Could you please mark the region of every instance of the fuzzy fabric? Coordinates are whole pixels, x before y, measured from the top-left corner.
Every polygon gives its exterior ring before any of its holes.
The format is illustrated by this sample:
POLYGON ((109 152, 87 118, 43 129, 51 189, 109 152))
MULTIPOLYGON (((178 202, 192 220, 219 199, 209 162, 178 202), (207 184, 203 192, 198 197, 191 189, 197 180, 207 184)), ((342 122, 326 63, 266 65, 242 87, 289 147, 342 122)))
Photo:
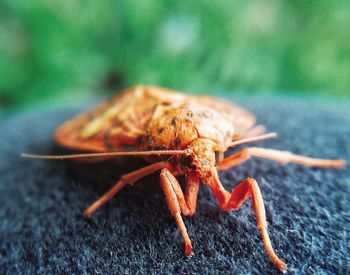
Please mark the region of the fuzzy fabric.
MULTIPOLYGON (((259 273, 278 273, 267 257, 257 227, 250 200, 245 203, 240 210, 233 212, 221 212, 207 186, 202 185, 199 194, 196 216, 184 219, 194 248, 194 254, 190 259, 184 256, 183 243, 175 223, 168 210, 159 183, 158 175, 150 176, 132 186, 128 186, 87 220, 82 217, 82 212, 109 188, 121 174, 132 170, 139 160, 133 159, 125 166, 125 162, 109 164, 79 164, 57 161, 21 159, 19 153, 26 152, 46 154, 61 152, 52 140, 52 131, 62 122, 81 110, 81 106, 76 108, 28 111, 7 116, 0 121, 1 137, 0 160, 0 271, 5 274, 62 273, 136 274, 141 273, 227 273, 236 274, 259 273)), ((287 262, 290 273, 308 273, 349 274, 350 213, 349 209, 350 193, 350 176, 348 168, 342 170, 309 168, 291 164, 283 166, 267 160, 254 159, 219 175, 225 187, 230 190, 238 183, 249 176, 257 179, 264 198, 271 240, 276 253, 287 262)), ((297 99, 269 97, 237 98, 239 103, 257 114, 258 122, 279 133, 278 139, 262 142, 253 146, 263 146, 321 158, 342 158, 350 160, 350 104, 321 99, 297 99)))

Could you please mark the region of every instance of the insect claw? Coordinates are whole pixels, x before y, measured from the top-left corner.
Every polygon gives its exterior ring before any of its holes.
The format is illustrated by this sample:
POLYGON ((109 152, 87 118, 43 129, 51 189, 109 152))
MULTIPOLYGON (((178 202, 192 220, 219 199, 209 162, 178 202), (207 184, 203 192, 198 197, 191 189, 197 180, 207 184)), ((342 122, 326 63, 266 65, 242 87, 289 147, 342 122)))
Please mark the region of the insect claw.
POLYGON ((185 244, 185 253, 187 257, 191 257, 193 254, 192 249, 192 245, 190 244, 185 244))
POLYGON ((91 216, 92 212, 88 211, 90 210, 88 209, 83 213, 83 217, 85 218, 89 218, 91 216))

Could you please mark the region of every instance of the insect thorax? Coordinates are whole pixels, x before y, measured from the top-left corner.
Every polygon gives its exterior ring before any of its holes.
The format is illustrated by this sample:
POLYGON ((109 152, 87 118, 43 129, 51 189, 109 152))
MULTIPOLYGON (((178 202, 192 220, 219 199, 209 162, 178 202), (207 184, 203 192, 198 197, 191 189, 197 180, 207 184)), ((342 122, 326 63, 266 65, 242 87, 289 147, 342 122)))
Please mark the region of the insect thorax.
POLYGON ((164 150, 169 149, 185 149, 194 141, 199 138, 204 138, 212 140, 219 147, 223 149, 226 148, 226 144, 230 142, 234 131, 234 127, 231 121, 211 108, 200 106, 197 104, 187 103, 177 104, 159 105, 154 112, 153 116, 148 125, 146 135, 142 137, 140 141, 142 149, 160 149, 164 150))
POLYGON ((151 120, 147 128, 147 134, 139 138, 139 150, 160 150, 189 149, 192 153, 188 156, 171 157, 170 161, 181 170, 195 170, 200 173, 212 168, 216 162, 216 152, 222 153, 226 148, 226 144, 231 141, 233 130, 232 124, 218 113, 211 109, 192 104, 187 103, 178 105, 161 105, 157 107, 151 120))

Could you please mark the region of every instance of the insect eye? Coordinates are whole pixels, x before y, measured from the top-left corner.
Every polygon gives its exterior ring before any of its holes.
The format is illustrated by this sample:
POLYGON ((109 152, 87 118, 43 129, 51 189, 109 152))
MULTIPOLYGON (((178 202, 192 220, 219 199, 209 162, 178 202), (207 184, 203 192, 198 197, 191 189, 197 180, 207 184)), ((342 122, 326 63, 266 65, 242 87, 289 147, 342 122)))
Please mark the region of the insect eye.
POLYGON ((221 151, 216 151, 215 154, 215 163, 217 164, 221 163, 224 158, 224 153, 221 151))

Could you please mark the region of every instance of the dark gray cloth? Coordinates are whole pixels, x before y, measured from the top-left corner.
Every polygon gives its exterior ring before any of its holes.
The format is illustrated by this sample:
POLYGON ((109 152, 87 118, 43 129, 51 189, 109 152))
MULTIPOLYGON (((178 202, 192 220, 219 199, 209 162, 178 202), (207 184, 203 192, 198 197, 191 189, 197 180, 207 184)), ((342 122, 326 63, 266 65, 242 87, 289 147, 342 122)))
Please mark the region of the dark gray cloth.
MULTIPOLYGON (((84 219, 81 215, 85 208, 105 192, 122 173, 133 169, 138 160, 131 158, 131 165, 103 164, 74 164, 58 161, 20 159, 19 153, 24 152, 47 154, 61 152, 52 141, 52 133, 56 126, 83 108, 68 108, 64 109, 28 111, 14 114, 0 121, 1 136, 0 155, 0 273, 48 273, 98 273, 102 274, 169 273, 229 273, 236 274, 277 272, 265 253, 249 199, 240 210, 228 213, 220 211, 207 186, 202 185, 200 189, 196 215, 184 220, 194 247, 194 255, 190 258, 184 257, 183 244, 174 220, 170 215, 160 188, 157 174, 146 178, 132 186, 128 186, 89 219, 84 219)), ((291 164, 283 166, 270 161, 254 159, 231 170, 220 173, 220 178, 229 191, 239 182, 249 176, 257 179, 264 197, 271 241, 278 255, 287 262, 291 273, 318 273, 349 274, 350 186, 349 168, 342 170, 309 168, 291 164)), ((321 158, 343 158, 349 161, 350 143, 350 104, 323 99, 298 99, 261 97, 241 98, 237 101, 257 114, 258 122, 279 133, 278 139, 262 142, 253 146, 263 146, 321 158)))

